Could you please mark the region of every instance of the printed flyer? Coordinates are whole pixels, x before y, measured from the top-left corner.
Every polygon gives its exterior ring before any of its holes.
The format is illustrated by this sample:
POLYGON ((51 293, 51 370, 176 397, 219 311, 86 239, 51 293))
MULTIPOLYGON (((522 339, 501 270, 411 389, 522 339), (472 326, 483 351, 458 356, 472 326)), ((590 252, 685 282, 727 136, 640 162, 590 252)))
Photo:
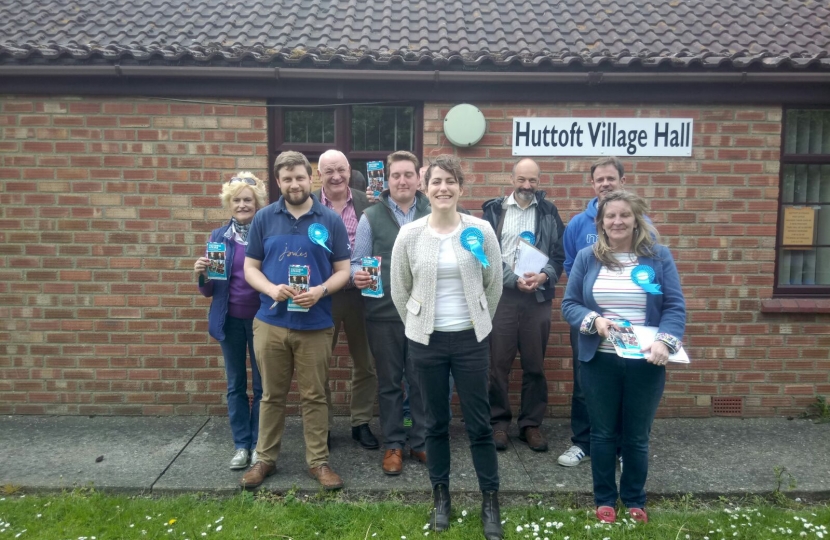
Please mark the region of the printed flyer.
POLYGON ((362 257, 362 269, 370 274, 373 283, 367 288, 362 290, 362 295, 367 297, 380 298, 384 296, 381 275, 381 257, 362 257))
POLYGON ((372 189, 375 197, 380 196, 381 192, 387 188, 388 184, 385 178, 384 169, 384 162, 380 161, 371 161, 367 163, 367 181, 370 189, 372 189))
POLYGON ((208 242, 207 245, 206 255, 210 262, 207 271, 208 279, 213 280, 227 280, 226 265, 226 245, 221 242, 208 242))
MULTIPOLYGON (((296 294, 300 294, 309 290, 309 280, 310 268, 306 265, 289 265, 289 286, 294 290, 296 294)), ((287 311, 294 312, 308 312, 309 309, 298 305, 293 302, 293 298, 288 298, 287 311)))
POLYGON ((617 355, 623 358, 634 359, 644 359, 645 357, 641 350, 641 345, 637 336, 630 322, 624 319, 619 319, 614 321, 620 328, 619 330, 612 328, 609 333, 610 335, 609 339, 613 342, 617 355))

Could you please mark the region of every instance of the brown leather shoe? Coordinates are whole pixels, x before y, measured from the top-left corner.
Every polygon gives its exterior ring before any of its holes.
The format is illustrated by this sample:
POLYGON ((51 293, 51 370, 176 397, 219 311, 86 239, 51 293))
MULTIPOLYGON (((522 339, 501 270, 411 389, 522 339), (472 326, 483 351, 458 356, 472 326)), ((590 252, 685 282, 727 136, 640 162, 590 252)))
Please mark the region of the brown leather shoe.
POLYGON ((330 467, 327 463, 315 468, 309 468, 308 471, 311 476, 317 479, 325 490, 335 490, 343 488, 343 481, 330 467))
POLYGON ((402 470, 402 449, 389 449, 385 451, 382 463, 382 469, 385 474, 392 476, 401 474, 402 470))
POLYGON ((254 489, 260 486, 266 478, 274 474, 276 470, 276 465, 267 464, 262 461, 258 461, 241 477, 240 484, 243 489, 254 489))
POLYGON ((527 427, 520 431, 520 440, 527 442, 527 443, 531 450, 539 452, 544 452, 548 450, 548 443, 538 427, 527 427))
POLYGON ((412 449, 410 449, 410 457, 420 462, 425 464, 427 463, 427 459, 426 452, 424 451, 416 451, 412 449))
POLYGON ((501 430, 495 430, 493 435, 495 446, 498 451, 502 451, 507 449, 509 443, 509 439, 507 433, 501 430))

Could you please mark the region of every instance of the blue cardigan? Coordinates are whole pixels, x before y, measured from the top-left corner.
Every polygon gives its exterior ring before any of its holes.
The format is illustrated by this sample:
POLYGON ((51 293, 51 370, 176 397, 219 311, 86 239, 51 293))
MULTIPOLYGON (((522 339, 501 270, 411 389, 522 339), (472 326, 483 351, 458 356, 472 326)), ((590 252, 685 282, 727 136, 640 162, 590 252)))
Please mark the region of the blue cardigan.
MULTIPOLYGON (((199 290, 204 296, 212 298, 208 316, 209 328, 209 334, 218 341, 225 341, 224 326, 228 310, 229 296, 229 280, 215 280, 205 281, 204 275, 199 274, 199 290)), ((231 275, 236 243, 231 237, 231 220, 225 225, 212 231, 209 242, 223 242, 226 247, 226 268, 227 276, 231 275)))
MULTIPOLYGON (((658 334, 668 334, 668 340, 679 343, 684 333, 686 316, 684 299, 677 270, 670 251, 663 245, 655 245, 656 258, 638 257, 639 264, 653 267, 655 274, 655 283, 660 284, 663 295, 647 294, 645 325, 658 327, 658 334)), ((593 312, 602 313, 593 296, 593 287, 602 265, 593 254, 593 247, 587 247, 579 251, 569 275, 566 292, 562 304, 563 316, 572 327, 580 328, 585 318, 593 312)), ((593 358, 600 344, 601 338, 598 333, 586 334, 580 331, 578 345, 580 361, 587 362, 593 358)))

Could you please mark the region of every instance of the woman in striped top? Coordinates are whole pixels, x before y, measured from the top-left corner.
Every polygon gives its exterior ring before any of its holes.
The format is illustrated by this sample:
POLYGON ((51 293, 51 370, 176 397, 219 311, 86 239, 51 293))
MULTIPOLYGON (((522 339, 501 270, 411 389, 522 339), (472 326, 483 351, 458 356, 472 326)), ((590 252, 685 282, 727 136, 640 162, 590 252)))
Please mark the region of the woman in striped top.
POLYGON ((618 496, 633 519, 647 523, 645 485, 648 469, 648 450, 650 431, 665 386, 665 367, 669 355, 680 348, 685 326, 685 304, 676 267, 669 250, 660 244, 657 232, 646 218, 646 203, 630 192, 617 191, 600 201, 596 220, 598 236, 597 243, 580 251, 575 260, 562 304, 563 315, 570 325, 579 328, 580 382, 583 388, 591 422, 591 450, 593 482, 597 517, 603 522, 615 522, 615 508, 618 496), (611 329, 619 329, 619 319, 625 319, 632 324, 658 327, 657 335, 647 359, 625 359, 617 355, 609 336, 611 329), (625 465, 618 489, 615 476, 617 439, 621 439, 621 454, 625 465), (631 271, 637 267, 634 278, 631 271))

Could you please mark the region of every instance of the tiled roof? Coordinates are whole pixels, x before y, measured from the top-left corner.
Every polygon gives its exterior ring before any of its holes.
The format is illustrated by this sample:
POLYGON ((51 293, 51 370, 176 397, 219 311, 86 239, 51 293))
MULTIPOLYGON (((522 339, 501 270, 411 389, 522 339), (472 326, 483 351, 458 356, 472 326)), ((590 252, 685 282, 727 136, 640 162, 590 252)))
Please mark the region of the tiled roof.
POLYGON ((141 0, 0 0, 0 64, 114 64, 283 66, 388 69, 573 70, 617 68, 639 70, 658 68, 749 70, 790 69, 830 70, 830 2, 823 0, 616 0, 559 2, 543 0, 436 1, 416 0, 141 0))

